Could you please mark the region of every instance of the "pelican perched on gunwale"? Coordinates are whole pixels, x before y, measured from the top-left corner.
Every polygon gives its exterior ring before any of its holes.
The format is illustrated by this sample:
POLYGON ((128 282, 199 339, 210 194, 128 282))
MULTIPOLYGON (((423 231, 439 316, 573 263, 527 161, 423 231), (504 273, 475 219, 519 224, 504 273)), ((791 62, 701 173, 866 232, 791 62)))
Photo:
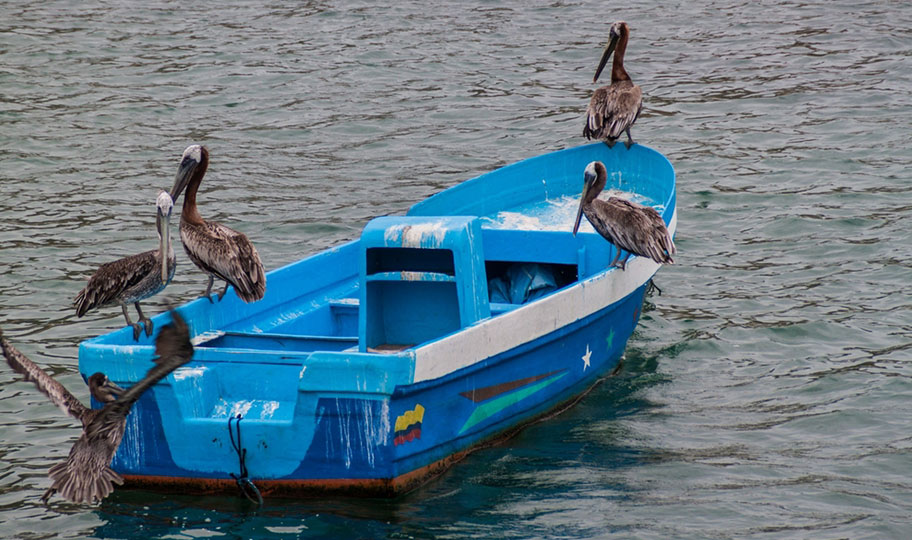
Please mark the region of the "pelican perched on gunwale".
POLYGON ((85 406, 63 386, 7 341, 0 329, 0 347, 7 362, 16 372, 21 373, 26 381, 30 381, 56 405, 82 423, 83 432, 71 449, 67 459, 51 467, 47 472, 53 483, 41 498, 45 502, 56 492, 74 503, 91 503, 101 500, 112 492, 115 484, 122 485, 123 479, 109 466, 121 442, 126 426, 126 417, 132 406, 143 393, 174 370, 190 360, 193 352, 188 327, 179 314, 172 311, 172 322, 161 329, 156 340, 154 366, 150 368, 144 378, 126 390, 115 384, 99 371, 88 378, 90 394, 104 406, 100 409, 92 409, 85 406))
POLYGON ((266 284, 264 267, 254 246, 245 235, 218 223, 204 220, 198 212, 196 201, 197 192, 209 162, 209 154, 206 146, 190 145, 183 153, 170 197, 176 201, 182 192, 186 189, 180 224, 180 235, 187 255, 210 279, 204 296, 212 302, 211 291, 215 277, 226 282, 223 291, 217 295, 219 300, 223 298, 229 284, 233 286, 238 297, 247 303, 259 300, 264 296, 266 284))
POLYGON ((173 207, 173 200, 167 192, 162 191, 157 198, 156 225, 159 237, 159 248, 104 264, 91 276, 85 288, 79 292, 74 301, 77 317, 82 317, 87 312, 96 308, 116 303, 121 306, 127 325, 134 327, 133 339, 137 341, 144 325, 147 337, 152 335, 153 322, 142 313, 139 302, 160 292, 170 283, 174 275, 176 266, 176 258, 170 238, 170 218, 173 207), (127 308, 127 303, 133 303, 139 316, 138 322, 132 323, 127 308))
POLYGON ((633 83, 625 69, 623 63, 630 32, 626 22, 619 21, 612 24, 610 31, 610 39, 603 53, 593 79, 593 84, 597 81, 610 55, 614 53, 610 85, 599 88, 594 92, 586 112, 586 124, 582 133, 588 139, 602 139, 611 148, 620 136, 626 132, 627 138, 625 145, 628 149, 634 144, 630 131, 631 126, 635 123, 642 109, 642 93, 640 88, 633 83))
POLYGON ((658 263, 674 264, 673 255, 677 252, 672 237, 660 215, 654 208, 616 197, 611 197, 606 201, 597 198, 606 185, 607 177, 606 167, 599 160, 588 164, 584 172, 584 186, 572 233, 576 236, 583 213, 599 234, 615 246, 616 254, 609 266, 616 266, 622 270, 631 254, 648 257, 658 263), (620 259, 622 249, 627 253, 621 261, 620 259))

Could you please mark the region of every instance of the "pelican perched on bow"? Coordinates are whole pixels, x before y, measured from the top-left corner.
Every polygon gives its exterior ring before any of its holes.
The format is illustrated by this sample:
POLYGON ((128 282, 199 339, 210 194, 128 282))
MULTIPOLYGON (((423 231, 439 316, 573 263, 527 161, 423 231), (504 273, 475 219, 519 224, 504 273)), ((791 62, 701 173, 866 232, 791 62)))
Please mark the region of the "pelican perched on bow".
POLYGON ((126 390, 115 384, 99 371, 88 378, 90 394, 104 406, 100 409, 87 408, 63 386, 10 344, 0 330, 0 347, 8 364, 30 381, 56 405, 83 424, 83 432, 70 451, 67 459, 51 467, 48 473, 53 483, 41 498, 46 502, 56 491, 71 502, 82 503, 99 501, 111 493, 115 484, 122 485, 123 479, 109 466, 121 442, 126 427, 126 417, 132 406, 143 393, 174 370, 190 360, 193 352, 187 325, 176 312, 172 312, 172 322, 161 329, 156 340, 154 365, 142 380, 126 390))
POLYGON ((606 185, 607 175, 606 167, 599 160, 588 164, 584 172, 584 185, 580 203, 573 229, 573 235, 577 233, 583 213, 599 234, 615 246, 616 254, 609 266, 616 266, 623 270, 631 254, 648 257, 658 263, 674 264, 672 256, 677 252, 671 235, 661 217, 655 209, 616 197, 610 197, 607 201, 596 199, 606 185), (621 249, 626 252, 624 259, 620 261, 621 249))
POLYGON ((192 144, 183 153, 170 197, 176 200, 186 187, 186 191, 180 223, 180 235, 187 255, 195 265, 208 275, 209 280, 205 295, 212 303, 211 291, 215 277, 226 282, 223 291, 217 295, 220 301, 223 297, 229 284, 234 286, 236 294, 245 302, 257 301, 264 296, 266 284, 264 267, 254 246, 245 235, 218 223, 204 220, 199 214, 196 203, 197 191, 209 164, 209 155, 206 147, 192 144))
POLYGON ((614 53, 610 85, 599 88, 594 92, 586 112, 587 118, 583 133, 587 139, 602 139, 611 148, 621 135, 626 132, 627 138, 625 146, 629 149, 634 143, 629 130, 637 119, 642 109, 642 93, 640 88, 632 82, 623 65, 624 56, 629 38, 629 28, 626 22, 618 21, 611 25, 609 42, 605 48, 594 76, 593 83, 597 81, 610 56, 614 53))
POLYGON ((92 275, 84 289, 80 291, 74 301, 77 317, 81 317, 87 312, 95 308, 116 303, 121 306, 127 325, 133 327, 134 340, 138 340, 144 324, 147 337, 152 335, 153 322, 142 313, 139 302, 160 292, 170 283, 175 273, 176 259, 170 239, 170 218, 173 207, 172 197, 166 192, 162 192, 158 195, 156 222, 159 238, 159 248, 104 264, 92 275), (138 322, 132 323, 127 308, 127 303, 133 303, 139 316, 138 322))

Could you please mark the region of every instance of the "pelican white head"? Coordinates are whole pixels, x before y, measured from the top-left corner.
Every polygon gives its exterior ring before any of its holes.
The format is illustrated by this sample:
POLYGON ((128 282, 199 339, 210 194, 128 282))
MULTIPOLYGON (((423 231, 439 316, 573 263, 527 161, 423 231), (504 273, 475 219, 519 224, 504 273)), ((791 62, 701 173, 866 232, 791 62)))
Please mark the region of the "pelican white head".
POLYGON ((167 191, 161 190, 158 196, 156 204, 157 208, 159 212, 162 216, 170 216, 172 212, 174 204, 173 200, 167 191))
POLYGON ((186 148, 181 157, 180 162, 183 162, 185 159, 190 158, 198 163, 201 161, 202 145, 191 145, 186 148))
POLYGON ((200 145, 191 145, 186 148, 181 157, 174 184, 169 194, 173 200, 177 200, 195 173, 199 172, 200 178, 204 174, 208 163, 208 154, 206 148, 200 145))

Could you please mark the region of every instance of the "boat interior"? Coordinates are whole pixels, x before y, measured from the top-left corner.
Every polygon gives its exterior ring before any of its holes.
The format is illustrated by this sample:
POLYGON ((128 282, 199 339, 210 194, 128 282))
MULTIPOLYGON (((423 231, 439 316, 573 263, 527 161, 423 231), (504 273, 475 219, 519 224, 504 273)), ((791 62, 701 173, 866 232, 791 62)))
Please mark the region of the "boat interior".
MULTIPOLYGON (((183 417, 218 419, 242 414, 247 418, 268 418, 272 421, 291 421, 297 392, 348 392, 371 387, 375 393, 392 392, 396 385, 410 382, 413 375, 407 349, 506 313, 578 281, 581 272, 608 263, 610 250, 592 235, 574 242, 556 238, 571 231, 524 232, 484 228, 478 217, 381 217, 366 225, 361 239, 270 274, 270 287, 300 291, 295 298, 285 293, 283 303, 262 311, 260 316, 239 320, 219 331, 203 333, 196 338, 195 367, 175 376, 176 395, 183 417), (258 388, 263 362, 288 372, 280 376, 290 384, 258 388), (489 284, 506 292, 492 301, 489 284), (309 284, 302 277, 316 275, 317 268, 324 271, 309 284), (285 397, 276 393, 279 386, 288 391, 285 397), (340 361, 347 366, 343 374, 338 371, 340 361), (325 272, 330 269, 350 271, 325 272)), ((210 309, 205 301, 194 304, 210 309)))
MULTIPOLYGON (((343 351, 369 353, 392 353, 402 351, 510 311, 571 284, 588 275, 587 269, 604 268, 612 255, 610 245, 590 234, 571 241, 558 236, 571 236, 571 231, 526 231, 482 227, 483 220, 472 216, 378 218, 366 226, 360 241, 339 248, 322 269, 359 269, 358 274, 338 275, 332 284, 317 283, 277 310, 263 311, 263 318, 242 320, 219 332, 205 334, 196 339, 198 349, 252 349, 304 353, 319 351, 343 351)), ((308 275, 307 268, 299 268, 298 275, 308 275)), ((270 287, 280 284, 271 276, 270 287)), ((307 260, 297 264, 307 266, 307 260)))

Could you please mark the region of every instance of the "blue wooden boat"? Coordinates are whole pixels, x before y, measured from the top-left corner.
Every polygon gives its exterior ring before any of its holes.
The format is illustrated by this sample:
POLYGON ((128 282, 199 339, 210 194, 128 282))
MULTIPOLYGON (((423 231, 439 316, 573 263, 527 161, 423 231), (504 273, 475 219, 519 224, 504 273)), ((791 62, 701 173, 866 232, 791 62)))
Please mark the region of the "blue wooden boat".
MULTIPOLYGON (((609 147, 596 143, 534 157, 466 181, 412 206, 406 216, 380 217, 366 224, 360 238, 268 273, 265 299, 246 305, 230 291, 219 304, 197 299, 177 309, 191 325, 196 348, 193 361, 144 394, 134 407, 113 466, 132 486, 198 492, 237 490, 235 477, 245 475, 266 495, 295 495, 327 491, 376 496, 400 494, 437 474, 481 443, 508 435, 530 421, 572 401, 616 367, 640 315, 645 289, 659 265, 644 257, 632 257, 625 270, 606 269, 615 249, 586 223, 576 237, 571 232, 587 163, 601 159, 609 171, 607 190, 655 207, 673 232, 676 224, 675 173, 665 156, 642 145, 609 147), (244 458, 235 450, 239 429, 244 458)), ((80 344, 79 366, 84 377, 101 370, 123 387, 138 381, 150 366, 154 336, 135 343, 128 327, 80 344)), ((156 316, 155 329, 165 326, 168 313, 156 316)))

